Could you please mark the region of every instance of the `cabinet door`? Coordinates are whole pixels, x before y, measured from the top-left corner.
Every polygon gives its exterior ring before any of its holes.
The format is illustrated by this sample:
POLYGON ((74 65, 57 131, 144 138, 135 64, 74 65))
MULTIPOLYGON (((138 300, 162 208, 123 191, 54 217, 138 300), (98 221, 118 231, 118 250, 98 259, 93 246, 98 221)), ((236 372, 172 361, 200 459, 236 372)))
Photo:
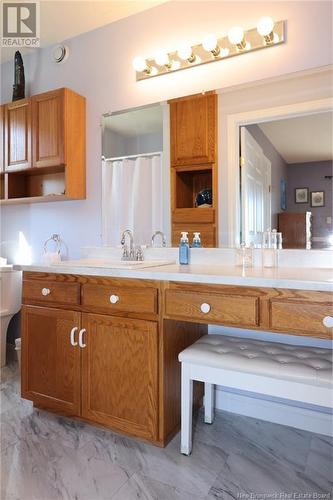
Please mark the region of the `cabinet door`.
POLYGON ((184 165, 190 165, 211 163, 216 161, 216 112, 217 98, 216 94, 207 94, 186 97, 178 100, 170 101, 171 152, 171 166, 184 165))
POLYGON ((149 439, 157 439, 157 324, 153 322, 91 314, 83 314, 82 321, 86 332, 84 340, 86 346, 82 351, 82 416, 96 422, 130 434, 149 439))
POLYGON ((64 156, 64 140, 65 134, 64 111, 64 88, 59 90, 43 93, 32 98, 33 108, 33 163, 34 167, 45 167, 58 166, 65 163, 64 156))
POLYGON ((5 170, 10 171, 25 169, 30 168, 32 164, 31 159, 31 99, 24 99, 5 105, 5 131, 4 135, 5 145, 4 149, 5 163, 5 170))
POLYGON ((71 331, 74 327, 78 327, 75 340, 77 342, 78 332, 80 325, 80 313, 75 312, 41 307, 23 306, 22 351, 22 397, 32 400, 37 406, 58 411, 68 415, 80 415, 80 374, 81 348, 71 345, 71 331))

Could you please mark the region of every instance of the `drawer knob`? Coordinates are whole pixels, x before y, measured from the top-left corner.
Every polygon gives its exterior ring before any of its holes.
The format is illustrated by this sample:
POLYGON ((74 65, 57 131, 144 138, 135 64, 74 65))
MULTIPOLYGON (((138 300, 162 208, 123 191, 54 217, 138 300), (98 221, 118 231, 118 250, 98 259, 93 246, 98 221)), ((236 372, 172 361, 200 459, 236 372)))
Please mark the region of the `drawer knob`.
POLYGON ((119 296, 115 295, 111 295, 110 298, 110 303, 112 304, 116 304, 119 300, 119 296))
POLYGON ((43 288, 42 291, 42 295, 45 296, 49 295, 51 293, 50 289, 46 288, 43 288))
POLYGON ((331 316, 325 316, 322 321, 324 326, 328 328, 333 328, 333 317, 331 316))
POLYGON ((200 307, 202 313, 206 314, 210 312, 211 308, 211 306, 207 303, 202 303, 200 307))

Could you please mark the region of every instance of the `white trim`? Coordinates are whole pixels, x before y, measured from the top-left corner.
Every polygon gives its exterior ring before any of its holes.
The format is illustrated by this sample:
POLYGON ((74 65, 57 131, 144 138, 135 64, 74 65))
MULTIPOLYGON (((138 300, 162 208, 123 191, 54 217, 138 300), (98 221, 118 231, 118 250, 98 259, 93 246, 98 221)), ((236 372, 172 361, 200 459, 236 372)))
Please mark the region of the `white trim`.
POLYGON ((219 387, 216 391, 216 409, 230 412, 258 419, 309 431, 328 436, 332 436, 332 415, 328 413, 314 410, 297 406, 291 406, 279 401, 273 401, 262 398, 257 398, 253 395, 245 395, 236 393, 219 387))
POLYGON ((227 149, 228 155, 227 168, 228 204, 228 246, 232 246, 239 244, 240 224, 240 219, 239 215, 240 211, 239 182, 239 148, 240 144, 239 135, 239 130, 240 126, 256 123, 261 123, 273 120, 300 116, 328 111, 333 109, 333 100, 330 96, 329 98, 315 100, 286 105, 255 110, 242 113, 231 114, 227 116, 227 149))

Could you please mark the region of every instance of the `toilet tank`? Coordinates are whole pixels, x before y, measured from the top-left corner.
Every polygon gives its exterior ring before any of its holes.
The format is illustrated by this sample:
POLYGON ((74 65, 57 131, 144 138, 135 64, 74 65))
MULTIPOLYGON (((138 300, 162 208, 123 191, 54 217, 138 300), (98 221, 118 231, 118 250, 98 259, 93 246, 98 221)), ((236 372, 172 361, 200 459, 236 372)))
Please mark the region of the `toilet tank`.
POLYGON ((22 281, 22 272, 13 269, 13 267, 9 265, 0 266, 0 316, 17 313, 21 307, 22 281))

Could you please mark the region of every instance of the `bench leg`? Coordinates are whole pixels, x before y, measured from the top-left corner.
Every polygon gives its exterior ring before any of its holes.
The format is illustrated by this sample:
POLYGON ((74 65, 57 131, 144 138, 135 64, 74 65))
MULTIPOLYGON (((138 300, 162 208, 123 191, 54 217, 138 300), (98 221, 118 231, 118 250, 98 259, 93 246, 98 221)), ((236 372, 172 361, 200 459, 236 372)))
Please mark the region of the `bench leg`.
POLYGON ((204 387, 204 419, 205 423, 212 424, 214 420, 215 395, 215 388, 214 384, 209 383, 205 382, 204 387))
POLYGON ((180 448, 181 453, 186 455, 190 455, 192 448, 192 422, 193 400, 193 380, 190 379, 190 372, 189 368, 186 364, 182 363, 181 370, 181 450, 180 448))

